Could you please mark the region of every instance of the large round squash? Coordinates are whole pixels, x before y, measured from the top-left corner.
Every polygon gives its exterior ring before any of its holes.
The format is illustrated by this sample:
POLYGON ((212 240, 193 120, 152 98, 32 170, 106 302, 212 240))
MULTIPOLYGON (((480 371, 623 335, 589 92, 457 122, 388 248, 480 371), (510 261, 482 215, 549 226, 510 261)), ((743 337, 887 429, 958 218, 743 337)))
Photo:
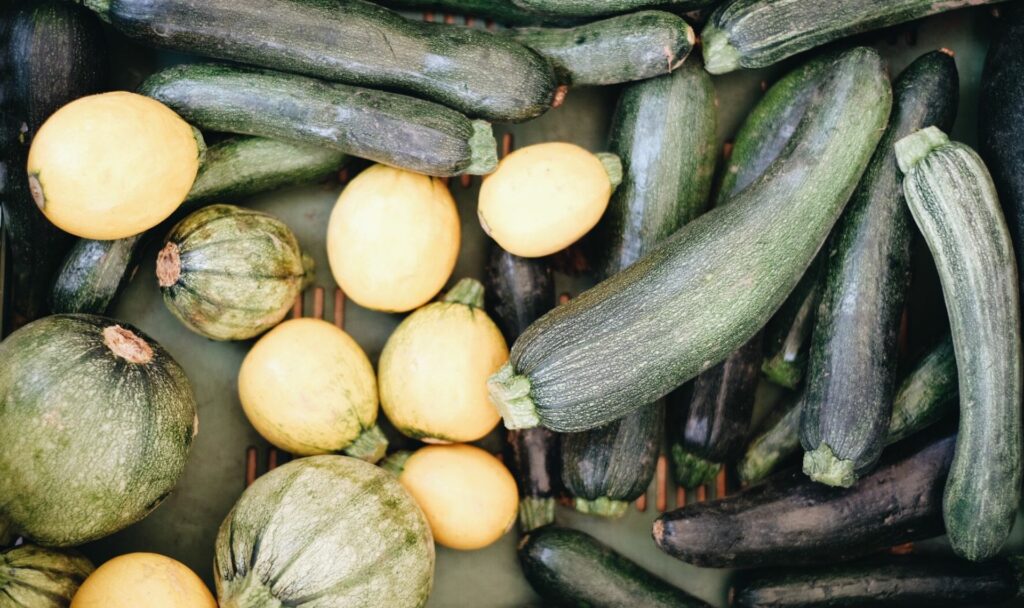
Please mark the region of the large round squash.
POLYGON ((357 459, 326 454, 295 460, 264 475, 245 491, 221 526, 216 541, 214 571, 220 608, 258 608, 282 606, 389 608, 410 608, 425 605, 432 586, 435 552, 430 530, 421 510, 397 480, 380 468, 357 459))
POLYGON ((0 538, 5 528, 49 546, 73 546, 108 535, 142 519, 168 495, 182 473, 198 423, 193 392, 182 369, 161 346, 131 325, 92 315, 53 315, 28 324, 0 343, 0 538))
POLYGON ((509 350, 500 331, 483 309, 483 286, 475 279, 463 279, 440 301, 421 308, 406 318, 388 339, 380 357, 378 374, 381 405, 388 419, 405 435, 428 442, 443 443, 476 441, 497 426, 500 415, 488 397, 486 379, 508 360, 509 350))
POLYGON ((201 579, 185 565, 171 558, 151 553, 131 553, 114 558, 102 565, 87 578, 73 598, 70 608, 217 608, 216 601, 201 579))
POLYGON ((171 215, 185 199, 196 177, 205 146, 199 133, 170 109, 158 101, 130 92, 111 92, 81 98, 62 107, 45 122, 34 137, 28 159, 28 176, 31 192, 39 208, 59 228, 83 238, 106 240, 128 237, 152 228, 171 215))
POLYGON ((387 447, 387 440, 376 423, 378 404, 376 379, 372 365, 360 346, 343 330, 325 321, 307 318, 285 321, 259 339, 244 359, 239 374, 239 396, 246 416, 259 433, 272 444, 290 453, 303 456, 341 452, 371 462, 379 461, 387 447))
POLYGON ((460 246, 460 223, 455 203, 446 185, 439 179, 381 165, 375 165, 361 173, 346 186, 333 209, 328 227, 327 246, 331 270, 338 284, 353 301, 364 307, 388 312, 405 312, 425 304, 441 290, 453 271, 460 246))
POLYGON ((190 214, 173 228, 157 258, 156 274, 167 308, 192 331, 215 340, 241 340, 257 336, 280 322, 292 307, 298 294, 313 280, 313 260, 302 253, 295 235, 283 222, 265 213, 230 205, 211 205, 190 214))
POLYGON ((0 608, 66 608, 81 584, 94 569, 92 562, 74 550, 61 550, 41 547, 30 544, 23 545, 0 551, 0 608))

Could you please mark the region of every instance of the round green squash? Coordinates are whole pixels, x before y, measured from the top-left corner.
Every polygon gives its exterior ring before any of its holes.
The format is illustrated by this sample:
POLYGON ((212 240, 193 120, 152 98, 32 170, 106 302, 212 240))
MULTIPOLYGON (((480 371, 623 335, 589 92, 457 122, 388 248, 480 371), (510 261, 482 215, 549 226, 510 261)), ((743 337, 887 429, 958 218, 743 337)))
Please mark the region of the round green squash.
POLYGON ((166 304, 170 311, 192 331, 214 340, 242 340, 258 336, 284 319, 301 291, 311 282, 313 275, 313 260, 302 253, 294 233, 281 221, 267 214, 231 205, 216 204, 200 209, 187 216, 173 228, 157 258, 156 274, 166 304))
POLYGON ((0 552, 0 608, 67 608, 77 590, 88 575, 94 570, 94 566, 87 558, 72 550, 59 550, 24 544, 0 552))
POLYGON ((220 608, 278 608, 282 607, 327 608, 346 606, 404 608, 424 606, 432 588, 435 553, 432 535, 422 511, 394 476, 364 461, 345 456, 327 455, 297 459, 264 475, 248 488, 222 523, 216 541, 214 572, 220 608))
POLYGON ((160 345, 132 326, 94 315, 53 315, 28 324, 0 342, 0 539, 16 533, 48 546, 73 546, 108 535, 142 519, 168 495, 181 475, 198 425, 194 395, 183 370, 160 345))

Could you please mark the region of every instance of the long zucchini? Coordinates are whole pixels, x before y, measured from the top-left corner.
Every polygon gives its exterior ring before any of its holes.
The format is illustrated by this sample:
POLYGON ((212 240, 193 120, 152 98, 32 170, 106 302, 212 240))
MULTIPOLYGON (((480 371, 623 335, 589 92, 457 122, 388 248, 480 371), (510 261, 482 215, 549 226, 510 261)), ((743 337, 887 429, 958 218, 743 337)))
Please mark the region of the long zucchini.
POLYGON ((902 199, 901 176, 892 143, 925 126, 936 125, 949 130, 954 120, 958 101, 959 81, 953 57, 945 52, 933 51, 915 60, 895 81, 892 119, 859 186, 827 245, 824 292, 816 316, 802 409, 801 440, 806 452, 802 470, 817 482, 847 487, 875 464, 886 442, 897 375, 898 335, 910 274, 911 219, 902 199))
POLYGON ((490 125, 482 121, 472 121, 458 112, 434 103, 391 93, 326 82, 306 77, 252 68, 208 64, 170 67, 152 76, 143 83, 140 91, 166 104, 195 126, 210 130, 253 135, 326 147, 393 166, 435 176, 448 176, 462 173, 487 174, 496 166, 496 146, 490 125))
POLYGON ((503 415, 507 428, 526 428, 540 424, 558 431, 578 431, 600 426, 654 400, 718 362, 754 335, 780 306, 809 266, 860 178, 887 121, 892 93, 878 53, 862 47, 817 59, 825 64, 816 95, 788 146, 763 176, 729 202, 697 218, 633 265, 535 322, 514 344, 509 362, 489 382, 492 399, 503 415))
POLYGON ((1022 391, 1020 302, 1017 270, 1010 237, 990 175, 980 157, 966 145, 953 142, 940 130, 932 126, 896 142, 896 155, 905 176, 904 189, 908 206, 932 253, 942 284, 959 372, 960 428, 956 452, 944 495, 944 519, 952 548, 963 557, 973 560, 987 559, 1000 550, 1015 520, 1021 493, 1022 461, 1021 396, 1022 391))

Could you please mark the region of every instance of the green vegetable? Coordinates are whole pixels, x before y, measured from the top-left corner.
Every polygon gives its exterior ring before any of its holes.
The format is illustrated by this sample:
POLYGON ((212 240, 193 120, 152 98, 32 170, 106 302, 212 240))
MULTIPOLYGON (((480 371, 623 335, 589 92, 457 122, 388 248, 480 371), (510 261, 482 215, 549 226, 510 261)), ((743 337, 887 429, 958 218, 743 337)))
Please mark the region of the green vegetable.
POLYGON ((30 544, 23 545, 0 551, 0 606, 7 608, 67 608, 78 588, 95 567, 90 561, 76 551, 45 548, 30 544))
POLYGON ((822 289, 823 265, 820 252, 818 256, 780 309, 766 326, 764 334, 765 355, 761 368, 762 372, 767 379, 777 385, 791 389, 797 389, 803 381, 810 347, 810 341, 822 289))
POLYGON ((80 313, 105 314, 137 268, 136 253, 144 238, 141 234, 123 239, 103 241, 79 239, 68 253, 55 278, 50 297, 51 313, 80 313))

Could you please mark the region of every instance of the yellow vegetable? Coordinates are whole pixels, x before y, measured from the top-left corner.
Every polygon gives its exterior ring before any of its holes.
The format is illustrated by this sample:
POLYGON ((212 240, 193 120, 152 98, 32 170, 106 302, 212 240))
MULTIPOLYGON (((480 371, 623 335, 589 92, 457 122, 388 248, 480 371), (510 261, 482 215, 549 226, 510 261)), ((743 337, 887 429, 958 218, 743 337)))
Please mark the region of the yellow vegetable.
POLYGON ((243 361, 239 374, 239 395, 246 416, 259 433, 272 444, 288 452, 302 456, 340 452, 372 462, 382 458, 388 443, 376 423, 378 407, 377 385, 372 365, 363 350, 346 332, 325 321, 305 318, 289 320, 277 326, 257 341, 243 361))
POLYGON ((506 156, 499 164, 495 172, 485 178, 479 194, 478 215, 483 229, 506 251, 524 257, 540 257, 558 252, 578 240, 595 226, 605 211, 612 193, 621 179, 622 168, 619 158, 612 154, 594 154, 574 144, 553 142, 528 146, 506 156))
POLYGON ((114 558, 101 566, 86 579, 72 600, 71 608, 217 608, 217 604, 212 595, 200 578, 190 569, 178 561, 161 555, 149 553, 131 553, 114 558))
POLYGON ((346 186, 332 212, 328 228, 327 245, 330 267, 337 283, 354 302, 371 309, 393 312, 405 312, 423 305, 436 295, 448 280, 454 268, 460 244, 460 222, 454 200, 444 183, 439 179, 376 164, 359 175, 346 186))
POLYGON ((493 543, 508 531, 515 521, 519 497, 515 480, 508 470, 496 457, 481 449, 470 445, 425 446, 413 453, 400 452, 386 459, 384 467, 398 475, 400 481, 413 497, 425 514, 436 542, 450 548, 464 550, 480 549, 493 543))
POLYGON ((468 442, 481 438, 496 426, 501 416, 488 397, 486 381, 508 358, 508 347, 499 329, 483 310, 483 286, 474 279, 462 279, 446 296, 443 301, 430 304, 411 314, 398 326, 385 345, 379 363, 379 381, 381 405, 389 420, 405 435, 431 442, 468 442))
POLYGON ((47 217, 61 229, 84 238, 107 240, 132 236, 155 226, 171 215, 185 199, 195 179, 205 147, 198 132, 171 110, 158 101, 129 92, 112 92, 81 98, 62 107, 43 124, 32 142, 27 167, 30 188, 36 203, 47 217))

